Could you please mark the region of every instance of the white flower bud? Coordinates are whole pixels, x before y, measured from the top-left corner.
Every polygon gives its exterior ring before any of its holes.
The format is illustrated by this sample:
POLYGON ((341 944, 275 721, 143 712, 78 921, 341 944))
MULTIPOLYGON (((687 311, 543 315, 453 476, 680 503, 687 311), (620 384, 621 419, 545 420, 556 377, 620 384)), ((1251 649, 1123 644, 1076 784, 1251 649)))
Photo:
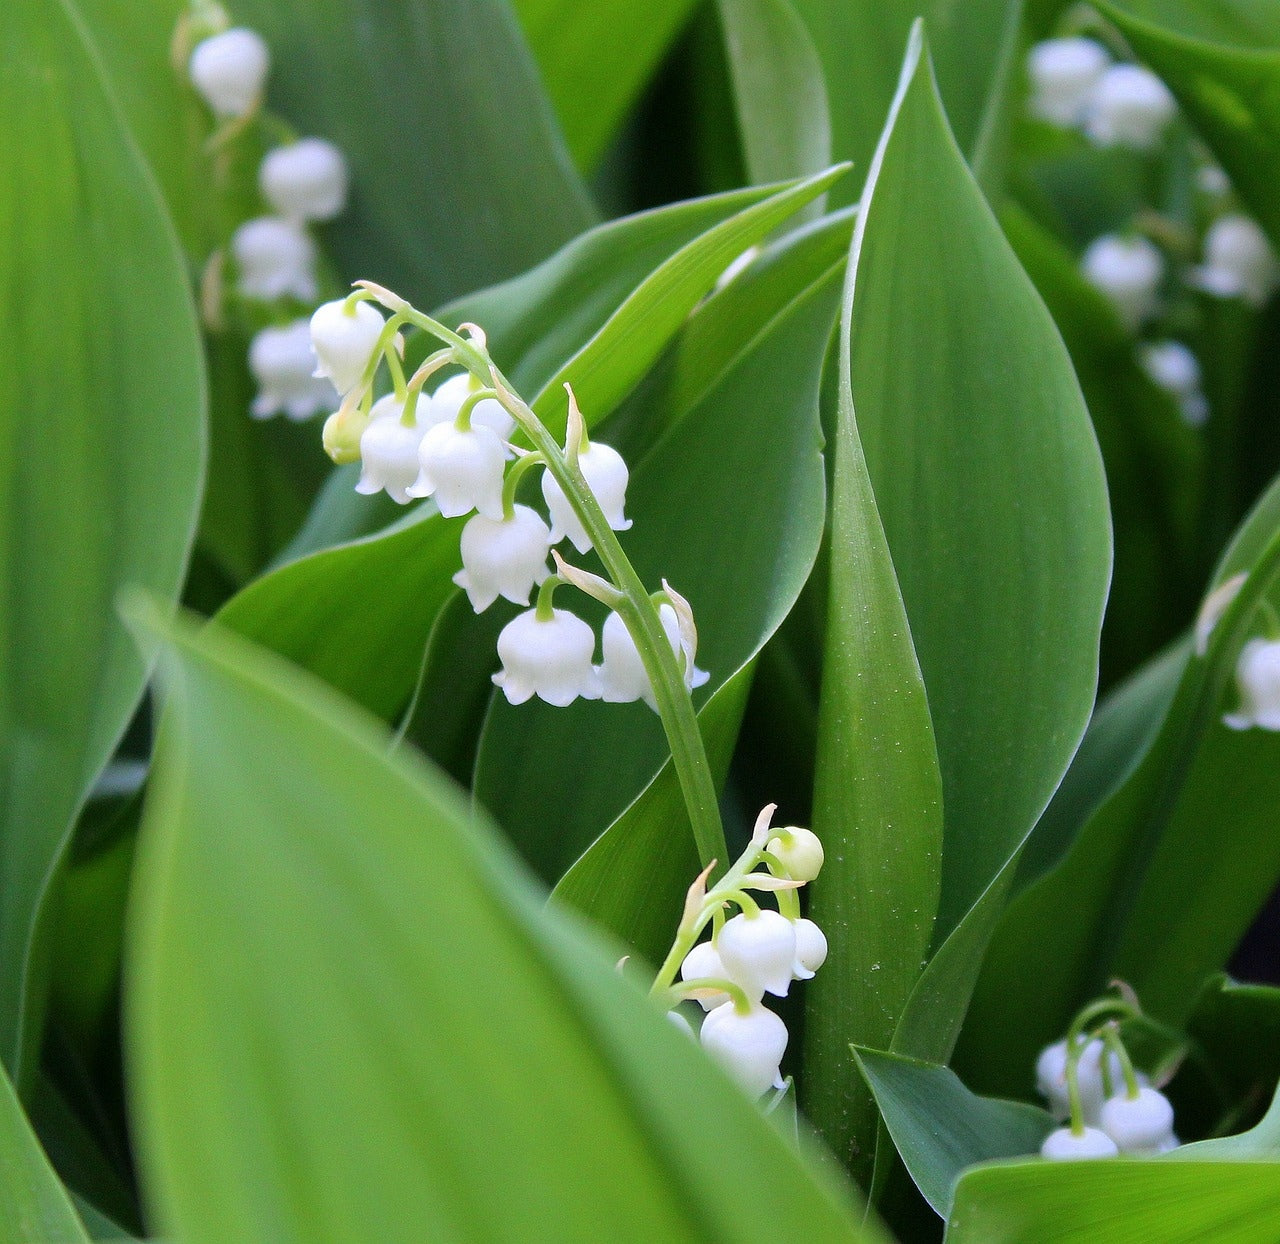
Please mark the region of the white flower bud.
MULTIPOLYGON (((707 979, 727 980, 728 974, 712 941, 705 941, 694 946, 683 960, 680 970, 681 980, 692 981, 707 979)), ((716 990, 696 999, 705 1011, 710 1012, 729 1000, 729 994, 722 990, 716 990)))
POLYGON ((312 349, 308 321, 302 318, 284 327, 267 327, 258 332, 249 344, 248 363, 260 390, 251 405, 251 412, 255 418, 264 418, 283 412, 292 420, 303 420, 337 405, 338 397, 330 381, 314 376, 315 357, 312 349))
MULTIPOLYGON (((469 372, 453 376, 442 384, 432 393, 430 419, 432 423, 453 422, 467 397, 484 387, 469 372)), ((504 442, 510 439, 516 427, 514 418, 496 398, 484 398, 471 409, 470 419, 472 424, 490 428, 504 442)))
POLYGON ((1226 194, 1231 188, 1230 180, 1224 170, 1216 164, 1206 164, 1197 169, 1196 176, 1196 185, 1201 192, 1212 197, 1219 197, 1226 194))
POLYGON ((503 518, 502 491, 506 459, 502 443, 490 428, 478 425, 462 431, 451 422, 435 424, 426 431, 419 449, 420 474, 408 491, 411 496, 434 496, 444 517, 458 517, 474 510, 497 522, 503 518))
POLYGON ((688 1019, 678 1010, 673 1009, 666 1012, 668 1021, 676 1028, 691 1039, 695 1037, 694 1031, 688 1019))
POLYGON ((1028 53, 1027 69, 1032 91, 1030 110, 1035 116, 1063 127, 1076 125, 1084 119, 1092 89, 1110 64, 1110 56, 1100 44, 1088 38, 1074 37, 1046 40, 1034 45, 1028 53))
MULTIPOLYGON (((1069 1114, 1069 1099, 1066 1076, 1067 1046, 1065 1041, 1060 1041, 1043 1049, 1036 1063, 1037 1089, 1048 1101, 1050 1111, 1056 1118, 1065 1119, 1069 1114)), ((1106 1043, 1094 1037, 1083 1047, 1078 1064, 1078 1081, 1083 1121, 1091 1126, 1097 1126, 1106 1093, 1102 1070, 1102 1059, 1106 1043)), ((1118 1055, 1111 1051, 1108 1055, 1108 1068, 1112 1089, 1123 1084, 1123 1068, 1118 1055)), ((1139 1073, 1139 1082, 1147 1079, 1139 1073)))
POLYGON ((1159 143, 1162 133, 1177 111, 1174 97, 1156 75, 1140 65, 1122 64, 1107 69, 1095 84, 1088 98, 1085 131, 1089 138, 1100 146, 1122 146, 1140 150, 1151 150, 1159 143))
POLYGON ((1042 1157, 1052 1160, 1082 1160, 1115 1157, 1118 1152, 1116 1145, 1103 1131, 1093 1127, 1085 1127, 1078 1136, 1068 1126, 1053 1131, 1043 1142, 1040 1152, 1042 1157))
POLYGON ((1141 1087, 1135 1097, 1130 1097, 1123 1091, 1109 1098, 1101 1107, 1100 1126, 1121 1152, 1131 1154, 1153 1154, 1173 1136, 1173 1109, 1167 1098, 1154 1088, 1141 1087))
MULTIPOLYGON (((330 379, 341 394, 346 395, 360 383, 374 353, 384 325, 383 315, 369 302, 363 300, 349 303, 344 298, 320 305, 310 319, 311 342, 318 361, 316 374, 330 379)), ((428 422, 419 412, 418 421, 424 428, 428 422)))
POLYGON ((280 216, 301 221, 326 221, 340 214, 346 203, 348 175, 344 155, 334 144, 319 138, 305 138, 288 145, 273 149, 264 158, 259 169, 259 187, 264 198, 280 216))
POLYGON ((404 404, 393 395, 387 395, 374 404, 370 413, 370 421, 360 438, 362 472, 356 487, 358 493, 370 495, 385 489, 389 496, 399 504, 407 504, 411 499, 409 488, 419 473, 418 449, 424 432, 418 422, 408 426, 403 423, 404 404))
POLYGON ((780 1018, 759 1004, 753 1004, 746 1013, 739 1013, 732 1004, 727 1003, 712 1011, 703 1022, 700 1037, 703 1048, 753 1097, 758 1097, 772 1087, 784 1087, 779 1065, 789 1040, 786 1026, 780 1018))
POLYGON ((475 612, 483 612, 500 596, 514 603, 528 605, 531 590, 548 578, 547 558, 550 549, 549 528, 540 515, 526 506, 516 504, 511 519, 496 521, 480 514, 473 516, 463 528, 460 544, 463 569, 454 576, 454 582, 465 590, 475 612))
POLYGON ((1095 240, 1086 250, 1082 261, 1083 275, 1111 301, 1126 327, 1133 332, 1154 313, 1157 303, 1157 291, 1164 272, 1164 262, 1160 252, 1151 242, 1142 237, 1124 238, 1113 235, 1106 235, 1095 240))
POLYGON ((1139 357, 1143 368, 1154 383, 1171 394, 1176 400, 1184 420, 1191 426, 1200 426, 1208 417, 1208 404, 1201 387, 1201 369, 1195 354, 1180 341, 1167 340, 1143 345, 1139 357))
POLYGON ((245 298, 269 302, 289 296, 303 302, 311 302, 318 296, 315 272, 316 252, 314 244, 305 230, 295 223, 275 217, 259 217, 240 225, 231 239, 231 253, 238 271, 238 291, 245 298))
POLYGON ((796 958, 796 933, 794 924, 776 911, 764 909, 755 914, 740 913, 725 923, 716 939, 716 946, 730 980, 740 985, 751 996, 759 997, 764 990, 777 996, 785 996, 789 987, 796 958))
POLYGON ((828 952, 828 943, 825 935, 817 924, 806 918, 800 918, 793 922, 796 941, 796 953, 792 971, 793 979, 800 980, 811 979, 826 960, 828 952))
POLYGON ((1236 666, 1236 679, 1241 701, 1240 711, 1223 716, 1224 723, 1232 729, 1241 730, 1256 727, 1268 730, 1280 730, 1280 641, 1253 638, 1242 647, 1236 666))
POLYGON ((249 112, 260 99, 265 83, 270 61, 267 45, 260 35, 246 28, 236 27, 202 40, 193 50, 188 63, 188 72, 193 85, 216 115, 227 118, 240 117, 249 112))
MULTIPOLYGON (((629 478, 628 470, 622 456, 610 446, 593 441, 579 456, 579 466, 591 491, 595 496, 611 528, 620 531, 628 529, 632 523, 624 517, 625 496, 629 478)), ((567 536, 580 553, 587 553, 592 547, 590 539, 559 484, 547 470, 542 475, 542 489, 552 520, 552 543, 557 543, 567 536)))
POLYGON ((552 705, 564 707, 579 697, 590 699, 598 698, 599 691, 592 663, 596 638, 589 625, 568 611, 553 609, 551 618, 544 621, 532 609, 519 615, 504 627, 497 640, 497 650, 504 668, 492 678, 513 705, 523 703, 535 695, 552 705))
MULTIPOLYGON (((601 680, 602 698, 607 702, 624 703, 642 699, 656 712, 657 706, 652 686, 635 643, 620 615, 611 611, 602 628, 602 663, 598 670, 601 680)), ((671 605, 664 602, 659 607, 659 614, 667 640, 684 668, 685 686, 691 690, 704 684, 710 675, 690 664, 689 655, 683 644, 677 613, 671 605)))
POLYGON ((792 880, 808 883, 817 877, 823 865, 825 857, 821 841, 810 829, 794 827, 780 827, 768 842, 767 849, 783 866, 792 880))
POLYGON ((1253 219, 1239 214, 1228 214, 1215 221, 1206 234, 1204 248, 1204 264, 1193 273, 1194 282, 1209 295, 1222 298, 1239 297, 1251 306, 1260 307, 1269 299, 1280 277, 1280 267, 1266 235, 1253 219))

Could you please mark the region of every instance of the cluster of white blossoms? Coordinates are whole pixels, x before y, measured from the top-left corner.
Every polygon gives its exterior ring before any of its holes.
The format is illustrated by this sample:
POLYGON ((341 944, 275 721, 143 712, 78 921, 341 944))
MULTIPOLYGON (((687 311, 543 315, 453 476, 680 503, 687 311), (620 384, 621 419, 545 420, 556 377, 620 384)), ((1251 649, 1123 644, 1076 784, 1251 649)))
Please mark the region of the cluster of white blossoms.
POLYGON ((1094 144, 1103 147, 1121 146, 1144 151, 1155 149, 1177 111, 1174 98, 1158 77, 1142 66, 1126 63, 1115 63, 1107 49, 1093 39, 1078 36, 1052 39, 1035 44, 1028 53, 1027 68, 1031 89, 1030 110, 1036 116, 1059 127, 1080 129, 1094 144))
MULTIPOLYGON (((250 408, 254 417, 265 418, 282 413, 292 420, 305 420, 336 405, 337 395, 328 380, 317 375, 307 318, 296 314, 299 304, 314 305, 320 295, 319 250, 309 227, 336 218, 346 207, 349 180, 346 160, 339 148, 321 137, 303 137, 271 148, 260 161, 257 178, 263 212, 236 228, 228 247, 235 274, 235 290, 243 300, 267 308, 279 321, 259 330, 250 343, 248 362, 259 390, 250 408)), ((190 81, 222 126, 220 133, 235 136, 261 112, 270 59, 269 49, 259 33, 244 27, 226 28, 226 15, 214 4, 201 9, 200 26, 216 30, 196 43, 186 64, 190 81)))
POLYGON ((1071 1026, 1066 1038, 1043 1049, 1036 1063, 1037 1087, 1055 1118, 1066 1123, 1044 1139, 1041 1156, 1054 1160, 1104 1158, 1118 1155, 1153 1156, 1178 1148, 1172 1105, 1141 1071, 1136 1070, 1120 1037, 1116 1017, 1136 1015, 1136 1005, 1126 999, 1103 999, 1085 1008, 1071 1026), (1101 1023, 1096 1022, 1109 1012, 1112 1017, 1101 1023))
MULTIPOLYGON (((415 312, 383 290, 394 315, 388 321, 365 292, 322 305, 311 318, 310 337, 321 374, 343 397, 341 408, 325 424, 325 447, 336 461, 361 462, 357 491, 366 495, 384 491, 399 504, 430 497, 445 518, 470 516, 460 535, 461 570, 454 577, 477 613, 488 609, 499 597, 526 607, 536 587, 537 603, 511 620, 498 635, 497 650, 503 666, 493 679, 513 705, 536 697, 560 707, 582 698, 619 702, 644 701, 657 711, 655 689, 626 615, 623 594, 603 579, 567 565, 554 547, 566 539, 582 554, 593 548, 578 498, 571 497, 550 467, 548 453, 516 448, 517 409, 537 419, 492 373, 488 386, 472 371, 455 374, 427 394, 423 386, 439 370, 462 361, 448 348, 432 355, 409 381, 403 376, 398 328, 415 322, 415 312), (602 661, 595 664, 596 635, 583 619, 553 604, 554 589, 568 581, 610 607, 601 635, 602 661), (516 499, 518 485, 528 471, 539 468, 546 515, 516 499), (394 391, 373 400, 374 380, 384 359, 392 375, 394 391)), ((593 500, 611 532, 630 528, 624 507, 630 472, 620 454, 607 444, 591 441, 570 388, 565 446, 554 454, 593 500)), ((688 691, 704 684, 709 676, 695 665, 697 636, 689 603, 666 582, 650 599, 688 691)), ((483 333, 468 325, 472 349, 484 350, 483 333)))
POLYGON ((789 1040, 784 1020, 762 1004, 764 995, 785 996, 792 981, 812 979, 827 957, 827 940, 818 925, 801 915, 798 890, 817 876, 825 859, 821 843, 811 830, 797 827, 769 828, 774 806, 762 810, 747 850, 710 890, 705 887, 710 867, 691 886, 672 950, 654 982, 653 994, 667 1006, 672 1022, 692 1034, 690 1021, 676 1008, 688 998, 697 1001, 705 1012, 698 1035, 702 1047, 753 1097, 785 1085, 779 1068, 789 1040), (774 892, 779 910, 761 907, 751 892, 774 892), (709 924, 713 933, 707 941, 697 941, 709 924), (739 913, 726 917, 726 911, 736 907, 739 913))

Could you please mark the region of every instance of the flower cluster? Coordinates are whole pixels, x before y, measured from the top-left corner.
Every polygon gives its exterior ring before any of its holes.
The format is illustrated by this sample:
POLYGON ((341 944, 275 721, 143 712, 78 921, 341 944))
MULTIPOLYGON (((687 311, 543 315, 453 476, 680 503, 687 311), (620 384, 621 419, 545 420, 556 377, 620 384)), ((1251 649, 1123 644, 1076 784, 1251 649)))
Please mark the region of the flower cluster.
MULTIPOLYGON (((561 450, 531 410, 505 385, 487 358, 482 331, 468 325, 469 341, 444 332, 462 347, 438 350, 406 381, 400 359, 399 328, 433 323, 389 292, 366 290, 319 307, 310 321, 310 339, 321 374, 342 394, 342 407, 325 423, 325 447, 336 461, 361 462, 357 491, 368 494, 384 491, 399 504, 431 497, 445 518, 469 516, 460 536, 461 569, 454 577, 477 613, 488 609, 499 597, 526 607, 537 587, 537 602, 505 625, 496 644, 502 667, 493 680, 513 705, 536 697, 560 707, 582 698, 621 702, 642 700, 658 709, 653 681, 637 642, 634 603, 618 585, 566 564, 554 547, 567 539, 581 554, 595 547, 584 506, 590 505, 607 531, 629 529, 625 509, 629 472, 621 455, 609 445, 591 440, 569 385, 566 439, 561 450), (610 607, 601 636, 602 662, 595 665, 596 634, 584 620, 553 604, 553 592, 567 581, 610 607), (541 492, 547 515, 515 500, 521 479, 532 469, 542 469, 541 492), (392 376, 393 391, 374 401, 374 382, 384 359, 392 376), (469 367, 425 392, 425 385, 438 371, 458 364, 469 367), (543 443, 532 451, 513 444, 518 425, 543 443), (376 295, 393 314, 389 320, 371 301, 376 295)), ((689 603, 666 582, 648 599, 689 691, 708 679, 695 663, 697 636, 689 603)))
MULTIPOLYGON (((235 273, 235 291, 244 302, 267 311, 274 321, 259 329, 251 341, 247 362, 259 389, 250 409, 256 418, 280 414, 297 421, 333 408, 338 396, 327 379, 316 375, 307 318, 297 316, 298 304, 314 305, 320 296, 319 251, 309 227, 335 218, 346 208, 349 169, 341 150, 321 137, 290 138, 266 151, 257 168, 257 183, 263 211, 237 227, 227 246, 235 273)), ((197 24, 202 37, 187 58, 187 76, 221 126, 212 143, 216 146, 241 133, 261 112, 271 54, 260 34, 243 27, 230 27, 222 8, 212 4, 200 6, 197 24)), ((273 119, 271 130, 284 132, 285 126, 273 119)))
POLYGON ((698 1035, 703 1048, 753 1097, 784 1085, 779 1068, 789 1039, 784 1021, 762 1004, 764 995, 785 996, 792 981, 812 979, 827 957, 827 940, 818 925, 801 915, 797 890, 818 875, 824 859, 821 843, 810 830, 796 827, 770 829, 773 805, 762 810, 746 852, 710 890, 705 887, 710 867, 691 886, 675 941, 652 990, 666 1005, 674 1022, 692 1031, 687 1019, 676 1008, 687 998, 698 1002, 705 1013, 698 1035), (748 892, 774 892, 779 910, 763 909, 748 892), (709 924, 713 933, 707 941, 697 941, 709 924), (726 910, 737 906, 738 914, 726 918, 726 910))
POLYGON ((1046 1100, 1053 1116, 1066 1124, 1049 1134, 1041 1148, 1042 1157, 1054 1160, 1105 1158, 1119 1154, 1149 1156, 1164 1153, 1178 1147, 1172 1105, 1141 1071, 1136 1070, 1120 1037, 1118 1019, 1133 1017, 1139 1012, 1132 998, 1106 998, 1086 1006, 1073 1022, 1065 1039, 1044 1048, 1036 1063, 1037 1089, 1046 1100))

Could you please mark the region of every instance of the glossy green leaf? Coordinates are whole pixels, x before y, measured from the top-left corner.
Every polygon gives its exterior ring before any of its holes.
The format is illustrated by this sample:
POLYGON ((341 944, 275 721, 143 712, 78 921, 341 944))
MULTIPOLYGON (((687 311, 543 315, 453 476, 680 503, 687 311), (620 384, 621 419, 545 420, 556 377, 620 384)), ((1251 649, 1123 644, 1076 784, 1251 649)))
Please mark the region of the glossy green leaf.
POLYGON ((1280 208, 1274 190, 1280 174, 1280 48, 1251 46, 1233 46, 1182 33, 1152 23, 1104 0, 1097 7, 1117 24, 1139 57, 1164 78, 1190 122, 1207 142, 1249 208, 1276 243, 1280 245, 1280 208))
POLYGON ((591 225, 594 212, 577 177, 519 28, 505 0, 409 0, 391 5, 378 0, 239 0, 234 17, 264 34, 273 56, 269 101, 299 132, 320 134, 341 146, 350 164, 354 191, 349 209, 325 231, 344 275, 384 283, 423 307, 521 272, 591 225))
POLYGON ((696 5, 694 0, 648 0, 640 6, 631 0, 593 0, 587 5, 574 0, 514 0, 514 8, 526 35, 571 151, 580 168, 593 168, 696 5))
MULTIPOLYGON (((1263 1161, 1271 1164, 1275 1174, 1280 1175, 1280 1089, 1277 1089, 1266 1113, 1256 1126, 1245 1132, 1181 1146, 1168 1155, 1168 1161, 1263 1161)), ((1257 1033, 1250 1033, 1250 1038, 1256 1038, 1257 1033)))
POLYGON ((1280 12, 1271 0, 1123 0, 1124 11, 1154 24, 1166 26, 1180 33, 1212 41, 1256 49, 1263 46, 1280 44, 1280 12))
MULTIPOLYGON (((852 160, 860 169, 868 166, 895 91, 910 28, 917 17, 923 17, 947 111, 962 150, 981 175, 993 157, 999 119, 1019 32, 1020 0, 968 0, 960 5, 952 0, 790 0, 804 22, 824 65, 832 122, 832 148, 837 159, 852 160)), ((856 187, 846 185, 833 191, 833 202, 844 204, 856 198, 856 187)))
POLYGON ((1199 1244, 1210 1240, 1233 1244, 1268 1244, 1275 1239, 1275 1223, 1280 1210, 1280 1171, 1268 1164, 1224 1163, 1187 1164, 1174 1162, 1115 1159, 1103 1162, 1039 1163, 977 1169, 964 1176, 958 1185, 946 1237, 948 1244, 1064 1244, 1103 1239, 1109 1244, 1199 1244))
POLYGON ((895 1145, 920 1192, 939 1215, 947 1217, 956 1181, 968 1167, 988 1160, 1034 1154, 1056 1123, 1045 1111, 1024 1103, 979 1097, 969 1091, 955 1074, 945 1067, 855 1046, 854 1054, 879 1107, 895 1145))
POLYGON ((804 1107, 835 1152, 854 1155, 854 1171, 865 1180, 869 1174, 878 1121, 876 1107, 849 1059, 849 1043, 886 1048, 928 955, 940 896, 943 831, 942 782, 925 687, 860 440, 852 385, 850 337, 868 225, 874 220, 878 179, 918 65, 919 45, 914 43, 862 199, 873 206, 855 225, 844 292, 839 341, 839 379, 828 556, 827 610, 817 731, 812 827, 824 844, 827 862, 811 890, 810 915, 828 934, 828 965, 806 990, 804 1107))
POLYGON ((7 1075, 0 1069, 0 1236, 9 1244, 88 1244, 89 1238, 67 1194, 50 1164, 29 1124, 7 1075))
POLYGON ((128 1030, 146 1182, 159 1227, 193 1244, 256 1244, 265 1238, 338 1241, 439 1237, 552 1239, 772 1240, 780 1220, 815 1241, 861 1239, 839 1191, 819 1180, 727 1080, 613 966, 614 955, 566 920, 544 910, 491 831, 433 770, 388 751, 386 737, 323 686, 217 627, 168 627, 135 605, 133 616, 161 641, 166 710, 140 854, 128 1030), (716 1142, 708 1144, 706 1120, 716 1120, 716 1142))
POLYGON ((1204 1053, 1214 1073, 1229 1095, 1246 1103, 1265 1101, 1280 1078, 1280 987, 1235 981, 1224 975, 1219 975, 1206 982, 1187 1021, 1187 1035, 1204 1053))
POLYGON ((0 1051, 11 1069, 19 1058, 20 1033, 39 1013, 22 1014, 32 932, 41 897, 81 801, 118 740, 143 688, 144 668, 114 615, 114 596, 123 583, 142 583, 163 595, 176 595, 184 571, 200 492, 203 449, 203 376, 196 325, 178 245, 153 183, 123 123, 78 19, 65 3, 19 0, 7 8, 0 57, 0 158, 7 172, 0 194, 0 236, 6 237, 2 274, 9 310, 0 350, 0 515, 0 603, 5 649, 0 664, 0 1051))

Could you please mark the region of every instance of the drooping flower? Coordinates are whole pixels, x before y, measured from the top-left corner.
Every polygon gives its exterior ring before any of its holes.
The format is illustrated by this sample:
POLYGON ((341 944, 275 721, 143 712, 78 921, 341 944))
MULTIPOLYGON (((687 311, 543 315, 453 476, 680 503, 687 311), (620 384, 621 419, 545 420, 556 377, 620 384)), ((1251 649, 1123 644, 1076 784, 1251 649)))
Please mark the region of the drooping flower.
POLYGON ((757 1002, 752 1004, 745 1012, 739 1012, 732 1003, 725 1003, 709 1013, 701 1026, 700 1040, 703 1047, 754 1099, 773 1087, 783 1087, 779 1064, 787 1047, 788 1033, 783 1020, 757 1002))
MULTIPOLYGON (((624 703, 642 699, 656 712, 657 706, 654 691, 636 645, 621 616, 611 611, 602 627, 602 663, 599 668, 603 700, 607 702, 624 703)), ((692 665, 690 654, 684 649, 677 612, 670 604, 663 602, 659 607, 659 614, 667 640, 684 668, 685 686, 691 690, 706 683, 708 674, 692 665)))
MULTIPOLYGON (((694 946, 685 957, 680 968, 681 979, 687 981, 714 979, 721 980, 727 979, 728 974, 714 944, 710 941, 704 941, 694 946)), ((706 995, 695 998, 707 1013, 729 1000, 729 994, 723 990, 708 990, 706 995)))
POLYGON ((1173 1131, 1174 1115, 1172 1105, 1162 1093, 1152 1087, 1140 1087, 1135 1096, 1121 1091, 1102 1104, 1099 1125, 1121 1153, 1153 1155, 1178 1145, 1173 1131))
POLYGON ((716 936, 716 948, 730 980, 742 987, 749 997, 758 997, 764 992, 785 997, 792 980, 797 951, 795 925, 775 910, 762 909, 752 913, 743 912, 727 921, 716 936))
POLYGON ((778 828, 767 844, 767 849, 783 866, 792 880, 808 883, 817 877, 823 865, 825 857, 821 841, 810 829, 792 826, 778 828))
POLYGON ((406 504, 412 499, 409 488, 419 474, 418 452, 424 431, 417 422, 407 425, 403 421, 405 403, 389 393, 372 406, 369 422, 360 439, 362 472, 355 490, 362 494, 371 495, 383 490, 398 504, 406 504))
POLYGON ((1040 1152, 1043 1157, 1052 1160, 1084 1160, 1114 1157, 1119 1153, 1115 1143, 1100 1129, 1087 1125, 1077 1134, 1069 1127, 1062 1127, 1050 1133, 1043 1143, 1040 1152))
POLYGON ((323 139, 311 137, 272 150, 264 158, 259 169, 259 187, 264 198, 280 216, 299 221, 326 221, 340 214, 346 204, 348 177, 346 161, 341 151, 333 144, 323 139))
POLYGON ((815 922, 806 918, 793 921, 796 945, 796 951, 791 976, 796 980, 804 980, 811 979, 827 960, 828 944, 826 936, 815 922))
POLYGON ((310 303, 317 295, 317 283, 315 274, 316 248, 306 231, 294 222, 266 215, 241 224, 231 239, 230 250, 238 272, 238 291, 244 298, 269 302, 288 297, 310 303))
MULTIPOLYGON (((461 373, 443 382, 431 396, 430 423, 454 422, 465 400, 483 387, 476 378, 468 373, 461 373)), ((490 428, 503 443, 510 439, 515 429, 515 419, 496 398, 485 398, 475 404, 470 413, 471 424, 490 428)))
POLYGON ((1139 150, 1151 150, 1158 144, 1165 129, 1176 113, 1176 101, 1161 80, 1143 66, 1128 64, 1111 66, 1098 79, 1089 94, 1086 106, 1085 131, 1091 140, 1101 146, 1121 146, 1139 150))
POLYGON ((261 97, 270 64, 269 50, 262 37, 250 29, 237 26, 202 40, 192 51, 188 64, 190 81, 214 113, 223 118, 240 117, 251 111, 261 97))
MULTIPOLYGON (((318 361, 316 374, 330 379, 341 394, 346 395, 360 383, 372 359, 385 322, 380 312, 368 301, 351 301, 340 299, 322 304, 311 317, 310 326, 312 345, 318 361)), ((419 414, 419 422, 425 426, 426 422, 419 414)))
POLYGON ((1143 344, 1139 356, 1142 366, 1153 382, 1174 397, 1185 422, 1192 426, 1201 426, 1209 416, 1208 403, 1201 386, 1201 370, 1199 362, 1193 352, 1182 343, 1173 339, 1143 344))
POLYGON ((504 627, 496 642, 503 669, 492 678, 511 704, 520 704, 535 696, 558 707, 566 706, 578 698, 596 699, 600 695, 593 664, 595 636, 589 625, 571 613, 557 608, 546 618, 540 617, 537 608, 521 613, 504 627))
POLYGON ((1236 665, 1236 677, 1241 703, 1239 711, 1223 716, 1224 723, 1232 729, 1241 730, 1257 727, 1268 730, 1280 730, 1280 641, 1254 637, 1243 646, 1236 665))
MULTIPOLYGON (((579 454, 578 465, 612 530, 627 530, 632 524, 624 515, 625 497, 629 479, 628 469, 621 455, 611 447, 599 442, 592 442, 579 454)), ((548 470, 542 475, 542 491, 550 513, 553 544, 568 537, 580 553, 587 553, 592 547, 590 538, 561 487, 548 470)))
POLYGON ((281 412, 292 420, 304 420, 324 410, 332 410, 339 398, 329 380, 314 376, 315 360, 307 319, 300 319, 286 326, 264 328, 256 334, 250 343, 248 361, 259 390, 251 405, 251 412, 255 418, 266 418, 281 412))
POLYGON ((461 516, 474 510, 495 521, 501 521, 504 514, 502 495, 506 457, 503 444, 491 429, 482 425, 461 429, 451 422, 435 424, 426 430, 419 448, 420 473, 408 491, 411 496, 433 496, 445 518, 461 516))
POLYGON ((1110 300, 1126 327, 1135 332, 1156 310, 1158 288, 1164 272, 1164 262, 1159 250, 1147 238, 1104 235, 1090 244, 1081 260, 1085 277, 1110 300))
POLYGON ((1062 127, 1075 126, 1083 121, 1092 89, 1111 63, 1108 51, 1095 41, 1081 36, 1046 40, 1035 44, 1028 53, 1027 68, 1032 91, 1029 107, 1033 115, 1062 127))
POLYGON ((1244 215, 1228 214, 1215 221, 1206 233, 1204 248, 1204 263, 1193 273, 1193 282, 1206 293, 1219 298, 1240 298, 1251 306, 1260 307, 1267 301, 1280 281, 1280 266, 1266 235, 1255 221, 1244 215))
POLYGON ((460 543, 463 569, 454 576, 454 582, 465 590, 475 612, 484 612, 499 596, 518 604, 528 604, 530 592, 548 577, 547 557, 550 549, 550 530, 539 514, 527 506, 516 504, 510 519, 494 520, 481 514, 474 515, 463 529, 460 543))
MULTIPOLYGON (((1104 1052, 1107 1058, 1107 1070, 1112 1087, 1123 1082, 1123 1065, 1114 1051, 1107 1051, 1102 1039, 1092 1038, 1083 1046, 1077 1066, 1077 1071, 1083 1121, 1092 1127, 1098 1124, 1103 1103, 1107 1095, 1102 1066, 1104 1052)), ((1036 1065, 1037 1089, 1049 1102, 1050 1111, 1056 1118, 1067 1119, 1070 1110, 1067 1082, 1067 1044, 1065 1040, 1054 1043, 1042 1050, 1036 1065)))

